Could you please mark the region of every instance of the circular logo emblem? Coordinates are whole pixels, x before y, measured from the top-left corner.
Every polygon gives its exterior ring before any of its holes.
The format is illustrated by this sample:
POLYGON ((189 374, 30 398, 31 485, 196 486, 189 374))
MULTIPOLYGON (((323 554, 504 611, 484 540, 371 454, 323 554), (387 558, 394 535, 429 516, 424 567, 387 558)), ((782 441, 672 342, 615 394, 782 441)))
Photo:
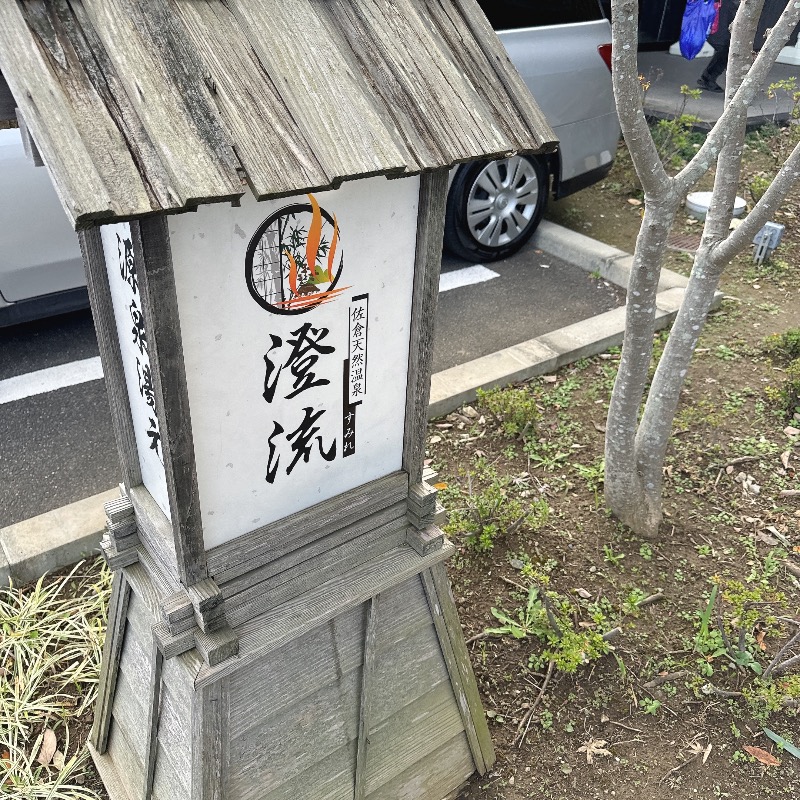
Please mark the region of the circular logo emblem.
POLYGON ((333 300, 348 287, 336 288, 344 265, 337 218, 320 207, 313 195, 308 194, 309 203, 290 205, 280 209, 265 220, 256 231, 248 246, 245 261, 245 273, 248 290, 255 301, 264 309, 274 314, 301 314, 333 300))

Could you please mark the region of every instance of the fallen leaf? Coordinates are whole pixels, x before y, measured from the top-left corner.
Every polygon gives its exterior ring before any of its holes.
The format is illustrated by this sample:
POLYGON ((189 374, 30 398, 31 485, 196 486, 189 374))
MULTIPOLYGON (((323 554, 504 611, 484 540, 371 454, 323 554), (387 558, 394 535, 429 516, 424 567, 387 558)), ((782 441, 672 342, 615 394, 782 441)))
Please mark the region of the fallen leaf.
POLYGON ((37 761, 44 766, 50 765, 57 748, 57 741, 55 733, 52 729, 47 728, 44 732, 42 744, 39 753, 37 757, 37 761))
POLYGON ((628 198, 626 202, 632 206, 637 207, 642 205, 642 201, 638 199, 634 198, 628 198))
POLYGON ((759 531, 755 536, 755 539, 770 546, 777 546, 780 542, 776 539, 763 531, 759 531))
POLYGON ((783 431, 786 436, 791 437, 795 437, 800 435, 800 429, 792 426, 787 426, 783 431))
POLYGON ((743 750, 752 756, 761 763, 767 766, 779 766, 781 762, 770 753, 762 748, 755 746, 744 746, 743 750))
POLYGON ((7 750, 3 750, 0 754, 0 764, 6 771, 6 777, 0 780, 0 788, 2 788, 5 783, 11 781, 11 775, 12 763, 10 759, 10 752, 7 750))
POLYGON ((760 629, 756 631, 755 640, 759 647, 762 651, 766 651, 767 647, 764 640, 766 634, 765 630, 760 629))
POLYGON ((710 742, 703 753, 702 762, 702 764, 705 765, 712 750, 713 745, 710 742))
POLYGON ((785 451, 780 455, 781 462, 784 468, 788 468, 791 454, 791 451, 785 451))
POLYGON ((476 419, 479 415, 477 411, 472 407, 467 405, 463 407, 462 411, 465 416, 471 419, 476 419))
POLYGON ((598 432, 605 433, 606 431, 606 426, 602 424, 595 422, 593 422, 593 426, 598 432))
POLYGON ((556 383, 558 379, 557 376, 553 375, 544 375, 546 376, 542 376, 542 381, 545 383, 556 383))
POLYGON ((592 597, 591 593, 583 588, 578 588, 575 590, 579 597, 585 599, 589 599, 592 597))
POLYGON ((605 748, 607 741, 605 740, 591 738, 578 748, 576 752, 583 752, 586 754, 587 762, 592 765, 595 756, 612 756, 612 753, 605 748))
POLYGON ((429 442, 430 444, 434 444, 438 443, 442 441, 442 437, 434 435, 429 438, 429 442))
POLYGON ((65 760, 64 754, 57 749, 53 756, 52 762, 53 766, 54 766, 60 770, 64 768, 65 760))
POLYGON ((441 482, 434 484, 433 487, 438 490, 443 490, 448 488, 448 484, 445 482, 441 482))

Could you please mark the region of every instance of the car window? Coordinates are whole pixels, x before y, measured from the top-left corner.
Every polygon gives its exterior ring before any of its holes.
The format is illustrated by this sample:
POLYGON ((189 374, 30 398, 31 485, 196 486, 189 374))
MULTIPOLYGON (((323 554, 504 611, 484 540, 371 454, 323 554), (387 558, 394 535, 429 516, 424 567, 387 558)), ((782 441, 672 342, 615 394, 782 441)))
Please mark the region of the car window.
POLYGON ((480 5, 495 30, 505 30, 591 21, 603 19, 603 14, 598 0, 561 0, 557 3, 546 0, 478 0, 480 5))

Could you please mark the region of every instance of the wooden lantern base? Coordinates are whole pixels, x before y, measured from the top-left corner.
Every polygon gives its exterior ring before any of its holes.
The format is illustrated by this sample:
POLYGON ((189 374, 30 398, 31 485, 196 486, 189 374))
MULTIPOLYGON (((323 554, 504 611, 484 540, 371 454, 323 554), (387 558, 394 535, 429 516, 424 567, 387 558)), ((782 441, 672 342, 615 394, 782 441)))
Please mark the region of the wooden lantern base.
POLYGON ((452 798, 476 768, 483 774, 495 759, 443 563, 454 549, 448 542, 425 556, 403 543, 234 627, 240 651, 212 666, 193 648, 174 656, 163 640, 164 601, 151 577, 153 564, 140 546, 140 560, 120 568, 115 574, 109 626, 91 753, 112 800, 225 800, 303 800, 307 798, 391 800, 452 798))

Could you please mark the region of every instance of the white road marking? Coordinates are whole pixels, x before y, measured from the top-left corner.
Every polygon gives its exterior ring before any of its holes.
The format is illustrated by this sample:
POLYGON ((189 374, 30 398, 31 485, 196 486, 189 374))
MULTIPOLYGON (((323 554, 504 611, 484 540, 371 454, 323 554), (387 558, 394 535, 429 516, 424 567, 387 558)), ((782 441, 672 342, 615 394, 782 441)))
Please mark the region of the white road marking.
POLYGON ((17 376, 0 381, 0 404, 10 403, 28 397, 54 391, 58 389, 90 381, 102 379, 103 373, 99 356, 92 358, 73 362, 17 376))
POLYGON ((440 293, 449 290, 490 280, 499 277, 499 274, 481 265, 476 265, 460 269, 441 273, 440 278, 439 289, 440 293))

